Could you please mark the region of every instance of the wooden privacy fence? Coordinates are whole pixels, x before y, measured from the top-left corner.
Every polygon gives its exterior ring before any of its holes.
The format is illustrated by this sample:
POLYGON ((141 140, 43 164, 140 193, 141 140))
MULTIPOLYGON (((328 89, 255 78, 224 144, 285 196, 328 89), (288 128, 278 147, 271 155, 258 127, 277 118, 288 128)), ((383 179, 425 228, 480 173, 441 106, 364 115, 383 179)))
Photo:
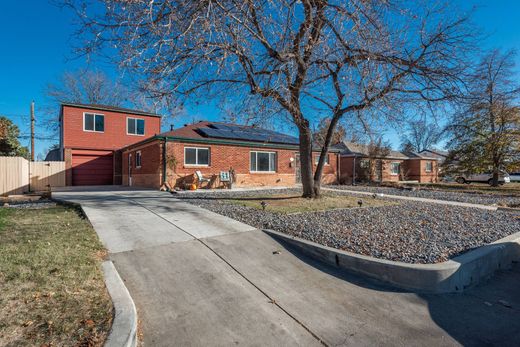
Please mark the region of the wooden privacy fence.
POLYGON ((53 187, 58 187, 65 186, 65 162, 58 161, 52 162, 31 162, 21 157, 0 157, 0 195, 9 195, 22 194, 31 191, 46 191, 53 187))

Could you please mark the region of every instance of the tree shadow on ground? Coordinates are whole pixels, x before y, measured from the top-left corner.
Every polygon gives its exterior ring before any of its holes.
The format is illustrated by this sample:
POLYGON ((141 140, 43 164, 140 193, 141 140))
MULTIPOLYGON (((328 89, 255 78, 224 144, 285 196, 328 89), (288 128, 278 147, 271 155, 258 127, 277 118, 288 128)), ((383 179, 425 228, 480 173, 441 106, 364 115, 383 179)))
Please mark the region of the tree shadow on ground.
POLYGON ((380 292, 388 292, 412 296, 423 301, 427 307, 431 320, 457 342, 465 346, 520 346, 520 263, 513 263, 511 269, 498 270, 490 279, 468 289, 461 293, 433 294, 422 293, 401 289, 374 279, 354 273, 349 272, 305 255, 291 245, 280 240, 274 239, 292 254, 302 261, 325 273, 360 287, 380 292))

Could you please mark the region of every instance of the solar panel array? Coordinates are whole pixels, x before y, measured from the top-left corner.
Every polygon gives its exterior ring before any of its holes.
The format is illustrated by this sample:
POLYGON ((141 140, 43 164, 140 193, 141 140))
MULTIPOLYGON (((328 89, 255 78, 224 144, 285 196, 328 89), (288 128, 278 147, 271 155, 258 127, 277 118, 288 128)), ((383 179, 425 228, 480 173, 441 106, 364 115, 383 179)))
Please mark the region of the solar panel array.
POLYGON ((297 138, 287 135, 264 129, 243 126, 222 124, 213 124, 209 124, 210 128, 199 128, 198 131, 204 136, 216 138, 221 138, 237 140, 241 140, 259 142, 276 143, 297 145, 299 142, 297 138))

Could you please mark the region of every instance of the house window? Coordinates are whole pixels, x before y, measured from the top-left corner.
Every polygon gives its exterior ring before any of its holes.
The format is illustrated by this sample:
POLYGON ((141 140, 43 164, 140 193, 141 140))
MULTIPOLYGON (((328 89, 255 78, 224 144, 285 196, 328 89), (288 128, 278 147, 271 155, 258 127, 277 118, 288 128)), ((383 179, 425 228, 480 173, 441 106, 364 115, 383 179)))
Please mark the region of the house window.
POLYGON ((145 120, 143 119, 131 118, 127 118, 127 134, 132 135, 139 135, 141 136, 145 134, 145 120))
POLYGON ((135 166, 136 168, 140 168, 141 166, 141 151, 137 151, 135 155, 135 166))
POLYGON ((210 158, 210 152, 209 148, 189 147, 185 147, 184 152, 184 165, 205 166, 209 166, 210 158))
POLYGON ((370 160, 366 159, 362 159, 360 162, 360 167, 363 169, 368 169, 370 165, 370 160))
POLYGON ((104 115, 100 114, 86 113, 84 113, 84 131, 100 132, 104 132, 104 115))
POLYGON ((425 172, 430 173, 433 171, 432 168, 432 163, 431 161, 427 161, 425 164, 425 172))
MULTIPOLYGON (((318 165, 321 154, 320 155, 316 155, 315 158, 315 165, 318 165)), ((325 165, 329 165, 329 155, 327 154, 325 158, 324 166, 325 165)))
POLYGON ((276 172, 276 152, 269 152, 251 151, 250 154, 250 172, 276 172))
POLYGON ((391 174, 394 175, 398 175, 400 171, 400 163, 398 162, 392 162, 391 165, 390 170, 391 168, 391 174))

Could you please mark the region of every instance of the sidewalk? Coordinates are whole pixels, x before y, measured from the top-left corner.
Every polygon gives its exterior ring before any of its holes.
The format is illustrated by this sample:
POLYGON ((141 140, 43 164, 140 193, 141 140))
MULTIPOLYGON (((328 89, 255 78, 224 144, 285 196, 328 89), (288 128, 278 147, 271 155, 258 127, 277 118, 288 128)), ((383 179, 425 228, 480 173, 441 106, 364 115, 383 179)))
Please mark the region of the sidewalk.
MULTIPOLYGON (((384 194, 377 194, 378 196, 387 198, 404 200, 407 201, 416 201, 420 202, 437 204, 448 205, 463 207, 477 208, 480 209, 494 211, 498 210, 498 206, 493 206, 452 201, 444 200, 405 196, 384 194)), ((370 192, 351 190, 342 189, 326 188, 325 187, 321 190, 342 192, 361 195, 365 195, 372 196, 376 193, 370 192)))

